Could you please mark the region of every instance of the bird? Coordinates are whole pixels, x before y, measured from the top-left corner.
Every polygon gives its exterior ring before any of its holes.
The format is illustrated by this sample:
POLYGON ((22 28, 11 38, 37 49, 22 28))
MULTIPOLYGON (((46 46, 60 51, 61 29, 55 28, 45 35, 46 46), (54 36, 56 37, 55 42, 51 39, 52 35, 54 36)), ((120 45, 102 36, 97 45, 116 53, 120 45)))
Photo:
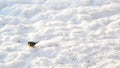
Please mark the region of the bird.
POLYGON ((34 42, 30 41, 29 43, 28 41, 28 45, 31 47, 35 47, 35 45, 39 42, 34 42))

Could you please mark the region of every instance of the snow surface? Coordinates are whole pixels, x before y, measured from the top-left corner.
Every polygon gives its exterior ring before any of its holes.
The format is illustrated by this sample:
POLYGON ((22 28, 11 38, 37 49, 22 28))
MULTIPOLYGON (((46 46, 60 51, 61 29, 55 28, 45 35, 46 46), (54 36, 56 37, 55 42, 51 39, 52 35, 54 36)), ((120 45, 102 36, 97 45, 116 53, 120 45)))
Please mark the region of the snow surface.
POLYGON ((0 0, 0 68, 120 68, 120 0, 0 0), (35 48, 30 48, 27 43, 30 41, 39 42, 37 43, 35 48))

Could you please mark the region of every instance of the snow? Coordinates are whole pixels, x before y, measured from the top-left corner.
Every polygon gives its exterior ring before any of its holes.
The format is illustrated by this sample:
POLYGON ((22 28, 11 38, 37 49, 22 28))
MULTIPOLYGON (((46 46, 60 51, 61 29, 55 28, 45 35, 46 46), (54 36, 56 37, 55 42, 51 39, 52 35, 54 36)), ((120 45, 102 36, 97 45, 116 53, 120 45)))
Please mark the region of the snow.
POLYGON ((0 0, 0 68, 120 68, 120 0, 0 0), (37 46, 33 48, 29 47, 28 44, 29 41, 38 42, 35 46, 37 46))

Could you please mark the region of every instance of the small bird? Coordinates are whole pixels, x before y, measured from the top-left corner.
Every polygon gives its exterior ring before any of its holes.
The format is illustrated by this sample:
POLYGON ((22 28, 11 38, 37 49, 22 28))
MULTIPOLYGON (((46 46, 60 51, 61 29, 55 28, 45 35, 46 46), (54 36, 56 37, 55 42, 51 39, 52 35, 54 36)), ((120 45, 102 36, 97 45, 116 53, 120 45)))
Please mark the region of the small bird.
POLYGON ((35 45, 39 42, 34 42, 30 41, 29 43, 28 41, 28 45, 31 47, 35 47, 35 45))

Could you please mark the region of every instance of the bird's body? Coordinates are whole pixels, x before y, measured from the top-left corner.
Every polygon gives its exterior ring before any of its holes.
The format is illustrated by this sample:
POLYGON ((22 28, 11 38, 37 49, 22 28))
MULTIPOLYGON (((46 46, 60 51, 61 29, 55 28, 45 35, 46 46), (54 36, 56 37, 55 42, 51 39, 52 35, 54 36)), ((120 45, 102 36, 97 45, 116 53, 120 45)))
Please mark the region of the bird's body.
POLYGON ((35 46, 37 42, 28 42, 28 45, 31 47, 35 47, 35 46))

